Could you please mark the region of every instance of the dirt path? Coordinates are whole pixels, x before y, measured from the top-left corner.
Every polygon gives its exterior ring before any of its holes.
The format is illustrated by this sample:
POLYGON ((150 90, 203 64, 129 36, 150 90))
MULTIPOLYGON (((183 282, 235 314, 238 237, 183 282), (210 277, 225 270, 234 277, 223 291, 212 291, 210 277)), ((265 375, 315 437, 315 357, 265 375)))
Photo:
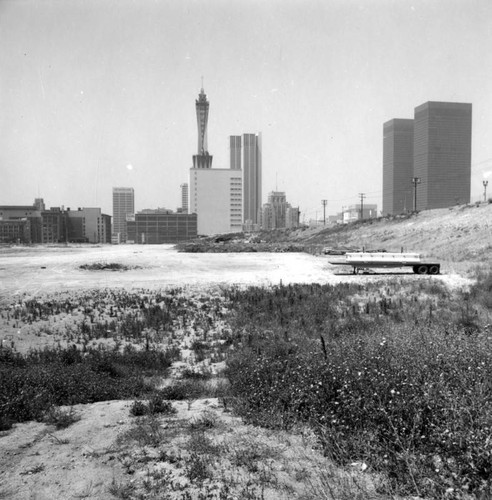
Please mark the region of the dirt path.
POLYGON ((326 489, 328 482, 333 493, 340 488, 345 492, 353 490, 354 494, 362 489, 376 498, 374 482, 378 482, 378 477, 362 471, 361 464, 355 464, 347 471, 338 470, 317 450, 315 437, 305 429, 293 434, 262 429, 243 424, 241 420, 227 412, 217 399, 202 399, 191 402, 173 402, 176 413, 151 420, 130 416, 131 401, 111 401, 73 407, 80 420, 64 430, 55 430, 53 426, 32 422, 20 424, 0 438, 3 452, 0 461, 0 498, 15 500, 61 500, 78 499, 103 500, 115 498, 147 498, 174 499, 223 498, 309 499, 330 498, 326 489))
POLYGON ((53 426, 35 422, 17 424, 13 430, 4 432, 0 439, 2 451, 0 462, 0 498, 48 500, 78 498, 104 499, 109 497, 108 486, 123 475, 121 463, 117 460, 113 450, 114 443, 118 435, 129 428, 129 403, 125 401, 110 401, 86 405, 78 405, 73 408, 80 419, 67 429, 58 430, 53 426))

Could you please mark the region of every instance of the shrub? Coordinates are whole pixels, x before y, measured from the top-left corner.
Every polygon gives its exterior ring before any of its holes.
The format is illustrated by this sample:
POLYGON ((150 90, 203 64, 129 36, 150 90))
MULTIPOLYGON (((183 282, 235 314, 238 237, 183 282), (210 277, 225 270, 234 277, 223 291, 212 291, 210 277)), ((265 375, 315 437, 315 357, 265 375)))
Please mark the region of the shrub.
MULTIPOLYGON (((449 490, 490 494, 492 444, 488 438, 492 428, 492 344, 475 317, 476 329, 472 332, 462 308, 461 296, 435 304, 441 295, 433 294, 434 315, 411 296, 397 306, 415 313, 414 321, 401 322, 393 315, 394 301, 386 302, 384 316, 370 304, 367 316, 379 314, 379 318, 361 320, 360 309, 351 307, 350 296, 355 290, 346 287, 341 289, 313 287, 319 293, 331 297, 332 305, 324 314, 331 317, 329 327, 319 308, 327 299, 310 293, 309 286, 290 290, 253 291, 238 292, 233 300, 238 302, 237 325, 241 328, 235 355, 229 359, 226 373, 231 383, 231 400, 237 412, 250 422, 264 426, 288 428, 299 423, 307 423, 315 429, 327 453, 340 463, 362 461, 387 474, 389 490, 406 495, 441 497, 449 490), (269 326, 269 333, 262 330, 261 325, 269 326)), ((421 294, 430 296, 424 283, 421 294)))
POLYGON ((141 401, 135 400, 130 408, 130 414, 134 416, 141 416, 146 415, 149 411, 148 407, 145 403, 141 401))
POLYGON ((198 417, 197 417, 191 421, 189 426, 191 431, 204 431, 213 428, 217 426, 218 420, 217 414, 211 411, 205 411, 198 417))
POLYGON ((4 362, 0 364, 0 418, 5 426, 9 427, 10 423, 31 420, 42 420, 52 406, 69 405, 138 396, 147 389, 142 376, 149 370, 153 373, 165 373, 171 362, 171 357, 166 353, 158 351, 140 351, 128 350, 122 353, 87 349, 85 353, 71 349, 49 349, 42 351, 35 351, 25 355, 0 353, 4 362))
POLYGON ((205 369, 198 370, 187 367, 183 370, 181 374, 184 379, 189 379, 206 380, 211 378, 212 377, 212 373, 208 370, 203 370, 205 369))
POLYGON ((74 423, 80 420, 81 417, 74 412, 73 408, 68 409, 70 410, 65 410, 58 407, 51 407, 47 412, 44 417, 44 422, 48 424, 53 425, 58 429, 63 429, 68 427, 74 423))
POLYGON ((160 389, 159 393, 163 399, 172 400, 182 400, 195 399, 201 396, 205 396, 205 392, 204 387, 199 381, 191 380, 186 381, 173 383, 173 384, 166 387, 160 389))
POLYGON ((149 398, 148 404, 149 412, 153 414, 164 414, 168 415, 171 414, 176 413, 176 409, 173 407, 171 402, 164 399, 161 394, 155 393, 149 398))

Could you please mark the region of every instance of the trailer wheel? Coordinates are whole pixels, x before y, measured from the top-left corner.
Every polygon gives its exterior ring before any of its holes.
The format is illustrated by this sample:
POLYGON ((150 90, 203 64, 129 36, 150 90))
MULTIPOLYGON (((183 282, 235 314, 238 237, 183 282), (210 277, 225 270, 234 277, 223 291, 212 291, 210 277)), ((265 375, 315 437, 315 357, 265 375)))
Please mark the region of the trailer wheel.
POLYGON ((435 275, 439 274, 439 270, 440 270, 438 265, 432 265, 431 267, 430 265, 429 272, 430 274, 435 275))
POLYGON ((426 265, 421 265, 417 267, 417 273, 420 274, 427 274, 429 270, 428 266, 426 265))

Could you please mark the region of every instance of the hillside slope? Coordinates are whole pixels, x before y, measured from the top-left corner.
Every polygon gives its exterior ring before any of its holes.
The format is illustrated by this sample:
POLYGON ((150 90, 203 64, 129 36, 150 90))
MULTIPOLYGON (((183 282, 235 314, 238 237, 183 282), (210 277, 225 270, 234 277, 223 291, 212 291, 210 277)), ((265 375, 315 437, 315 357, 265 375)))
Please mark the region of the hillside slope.
POLYGON ((478 206, 462 206, 443 209, 424 211, 413 215, 390 218, 383 218, 358 222, 353 224, 334 226, 324 229, 313 229, 299 230, 290 234, 289 240, 312 245, 322 245, 330 247, 344 246, 371 249, 385 249, 389 251, 398 251, 419 252, 442 260, 458 262, 465 261, 479 261, 490 260, 492 253, 492 204, 483 204, 478 206))

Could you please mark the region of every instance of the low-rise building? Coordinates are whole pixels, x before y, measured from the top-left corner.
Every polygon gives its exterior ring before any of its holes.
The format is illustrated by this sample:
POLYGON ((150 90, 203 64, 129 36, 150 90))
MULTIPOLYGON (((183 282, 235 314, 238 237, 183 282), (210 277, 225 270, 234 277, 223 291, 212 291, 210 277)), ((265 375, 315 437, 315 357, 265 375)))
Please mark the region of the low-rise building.
POLYGON ((361 204, 357 204, 346 207, 343 212, 343 223, 347 223, 362 219, 369 219, 377 217, 377 204, 363 204, 361 209, 361 204))
POLYGON ((94 243, 111 243, 111 216, 101 213, 101 208, 80 208, 75 211, 61 207, 52 207, 46 211, 43 199, 37 198, 33 206, 0 206, 0 220, 2 227, 0 231, 0 242, 18 242, 23 244, 40 243, 45 244, 67 242, 94 243))
POLYGON ((127 243, 146 244, 170 244, 197 238, 197 214, 173 213, 172 211, 164 209, 158 209, 156 210, 146 210, 133 214, 127 216, 126 224, 128 233, 127 243))
POLYGON ((11 220, 0 220, 0 243, 9 244, 27 244, 31 243, 31 221, 26 218, 21 219, 11 220))
POLYGON ((41 213, 39 206, 33 205, 8 205, 0 206, 0 221, 3 227, 0 231, 0 243, 18 243, 22 244, 41 243, 41 213))

